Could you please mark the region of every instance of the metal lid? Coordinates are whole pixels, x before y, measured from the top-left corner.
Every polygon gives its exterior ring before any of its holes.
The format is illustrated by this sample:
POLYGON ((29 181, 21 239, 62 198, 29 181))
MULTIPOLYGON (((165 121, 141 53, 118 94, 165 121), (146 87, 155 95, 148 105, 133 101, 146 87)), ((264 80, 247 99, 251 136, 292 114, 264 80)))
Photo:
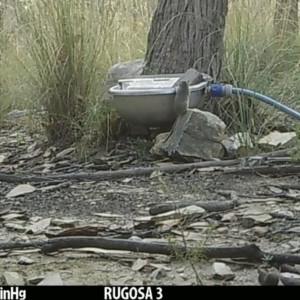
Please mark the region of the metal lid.
POLYGON ((147 89, 160 89, 171 88, 174 84, 177 80, 178 81, 179 77, 175 77, 169 78, 165 77, 167 78, 141 78, 123 79, 118 81, 119 85, 122 90, 129 90, 136 89, 134 90, 147 89))

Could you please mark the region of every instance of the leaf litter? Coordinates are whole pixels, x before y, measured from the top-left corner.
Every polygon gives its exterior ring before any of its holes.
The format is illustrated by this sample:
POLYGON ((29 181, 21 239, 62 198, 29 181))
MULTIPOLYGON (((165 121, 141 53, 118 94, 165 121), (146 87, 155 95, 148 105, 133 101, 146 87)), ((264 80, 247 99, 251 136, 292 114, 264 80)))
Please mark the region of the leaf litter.
MULTIPOLYGON (((204 247, 240 246, 254 243, 266 251, 277 253, 298 253, 300 249, 299 223, 300 217, 299 193, 293 189, 286 189, 279 187, 297 182, 298 178, 273 178, 254 176, 246 176, 224 175, 213 166, 188 174, 165 175, 158 171, 154 172, 149 176, 96 182, 55 180, 43 183, 33 182, 21 184, 1 182, 0 191, 0 221, 2 225, 0 233, 1 238, 0 261, 2 268, 2 283, 18 285, 29 284, 49 285, 90 284, 162 284, 187 285, 196 284, 194 269, 198 272, 204 284, 216 284, 221 281, 229 281, 237 285, 257 285, 259 281, 255 264, 243 265, 233 259, 227 259, 226 263, 217 260, 214 262, 197 259, 194 263, 194 258, 172 257, 157 253, 142 253, 125 250, 109 249, 88 246, 60 249, 47 256, 41 254, 42 245, 48 240, 84 237, 103 238, 116 241, 120 239, 138 243, 142 242, 150 245, 172 245, 174 251, 186 243, 199 252, 204 247), (176 207, 156 214, 148 213, 155 208, 158 212, 166 204, 176 207), (219 203, 219 208, 211 205, 214 201, 219 203), (229 208, 224 206, 229 200, 229 208), (192 262, 195 268, 190 267, 192 262)), ((103 153, 96 159, 86 162, 81 162, 75 158, 73 146, 67 149, 45 148, 39 143, 37 136, 29 136, 25 130, 17 129, 12 132, 2 129, 0 133, 0 173, 22 173, 31 175, 58 174, 92 171, 97 165, 106 170, 121 162, 123 166, 134 164, 136 153, 129 153, 130 159, 123 160, 130 150, 125 148, 124 152, 105 157, 103 153)), ((286 272, 281 275, 286 280, 293 277, 286 272)))

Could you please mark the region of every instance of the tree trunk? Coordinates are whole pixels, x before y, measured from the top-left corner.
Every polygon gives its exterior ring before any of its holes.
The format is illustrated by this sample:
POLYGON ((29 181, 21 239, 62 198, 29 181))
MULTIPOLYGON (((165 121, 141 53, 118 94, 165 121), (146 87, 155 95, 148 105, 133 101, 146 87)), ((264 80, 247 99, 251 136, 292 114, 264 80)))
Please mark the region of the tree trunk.
POLYGON ((184 73, 188 69, 193 67, 199 71, 210 75, 215 79, 219 79, 222 63, 223 41, 226 15, 228 11, 228 0, 159 0, 157 8, 154 14, 150 30, 148 36, 148 42, 143 75, 184 73))
POLYGON ((298 21, 299 23, 298 14, 298 0, 277 0, 276 5, 274 17, 274 29, 275 33, 277 36, 282 35, 284 35, 288 33, 297 34, 298 32, 299 26, 298 21))

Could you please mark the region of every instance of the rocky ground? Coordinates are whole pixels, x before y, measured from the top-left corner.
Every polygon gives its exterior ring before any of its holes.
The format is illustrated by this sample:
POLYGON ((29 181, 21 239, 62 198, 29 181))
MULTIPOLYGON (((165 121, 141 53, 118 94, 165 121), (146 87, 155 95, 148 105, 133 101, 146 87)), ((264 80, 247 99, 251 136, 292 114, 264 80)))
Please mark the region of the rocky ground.
MULTIPOLYGON (((184 257, 178 254, 173 257, 166 255, 131 252, 123 250, 112 250, 89 247, 74 249, 64 249, 48 255, 42 253, 40 247, 11 247, 14 249, 3 249, 3 243, 39 241, 57 236, 80 235, 97 235, 101 237, 129 239, 156 244, 173 245, 174 251, 182 245, 188 245, 199 252, 206 247, 233 247, 255 243, 262 251, 277 253, 298 253, 300 249, 299 229, 300 215, 299 192, 285 189, 282 184, 296 184, 300 179, 296 176, 271 178, 267 176, 253 175, 242 176, 232 175, 209 168, 171 175, 153 173, 149 176, 106 181, 59 181, 45 184, 33 183, 1 182, 0 187, 0 244, 1 284, 37 284, 44 280, 43 284, 86 285, 113 284, 150 284, 183 285, 199 284, 199 279, 203 284, 258 285, 258 268, 263 266, 248 261, 227 259, 199 260, 196 256, 184 257), (196 201, 200 206, 190 205, 184 210, 156 216, 149 215, 149 208, 156 204, 196 201), (213 207, 204 205, 209 203, 216 203, 213 207), (224 202, 230 206, 222 209, 224 202)), ((105 165, 114 168, 120 167, 127 168, 138 165, 141 160, 136 151, 126 155, 115 153, 108 158, 98 156, 97 161, 82 163, 76 161, 72 148, 61 150, 40 148, 37 137, 31 136, 24 130, 7 128, 0 131, 0 173, 24 176, 35 174, 37 176, 81 172, 93 172, 97 169, 105 169, 105 165)), ((279 273, 275 268, 267 270, 279 273)))

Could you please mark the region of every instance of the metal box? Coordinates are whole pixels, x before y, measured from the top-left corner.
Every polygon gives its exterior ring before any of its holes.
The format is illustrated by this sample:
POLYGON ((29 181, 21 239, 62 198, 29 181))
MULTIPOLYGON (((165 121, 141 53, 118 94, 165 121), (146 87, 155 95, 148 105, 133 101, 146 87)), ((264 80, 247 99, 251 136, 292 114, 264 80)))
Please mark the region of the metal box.
MULTIPOLYGON (((172 87, 176 81, 180 79, 185 74, 176 74, 172 75, 140 76, 119 80, 117 85, 109 89, 109 92, 113 99, 113 103, 117 112, 122 118, 129 123, 151 127, 159 127, 172 124, 175 121, 176 117, 173 107, 174 100, 176 92, 174 87, 172 87)), ((189 108, 198 108, 202 105, 204 91, 208 83, 212 78, 206 74, 202 74, 204 81, 196 85, 190 86, 190 97, 189 108)))

